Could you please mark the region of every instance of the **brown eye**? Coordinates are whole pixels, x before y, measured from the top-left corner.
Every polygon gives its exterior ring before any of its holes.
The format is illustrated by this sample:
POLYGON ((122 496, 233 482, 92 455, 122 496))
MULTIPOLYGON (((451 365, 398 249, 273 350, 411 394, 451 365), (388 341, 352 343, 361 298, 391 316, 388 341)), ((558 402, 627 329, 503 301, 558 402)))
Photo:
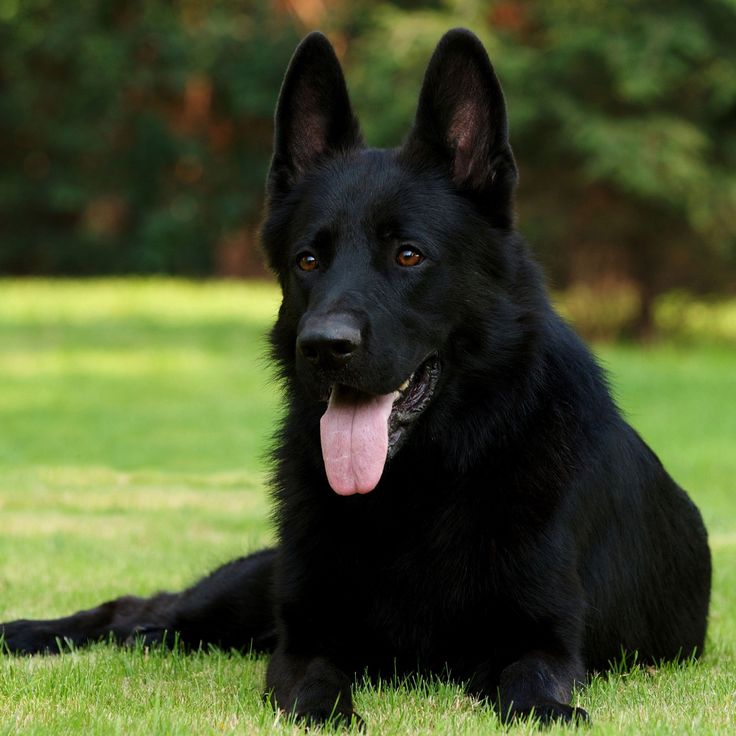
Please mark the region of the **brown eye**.
POLYGON ((300 254, 297 258, 297 264, 300 269, 304 271, 309 272, 316 270, 319 265, 317 258, 311 253, 306 252, 300 254))
POLYGON ((403 267, 411 267, 420 264, 424 259, 424 257, 417 249, 406 247, 399 250, 396 256, 396 263, 403 267))

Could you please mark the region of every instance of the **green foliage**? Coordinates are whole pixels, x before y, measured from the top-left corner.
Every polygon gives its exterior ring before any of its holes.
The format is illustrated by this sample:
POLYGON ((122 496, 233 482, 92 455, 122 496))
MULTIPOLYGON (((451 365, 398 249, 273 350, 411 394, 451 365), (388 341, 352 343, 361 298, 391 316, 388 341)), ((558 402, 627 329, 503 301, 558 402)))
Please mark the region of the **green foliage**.
POLYGON ((259 216, 263 175, 270 153, 270 122, 281 75, 300 34, 290 23, 277 23, 263 2, 128 2, 77 3, 35 0, 5 5, 0 20, 0 154, 4 164, 0 171, 0 269, 19 272, 64 273, 159 272, 206 274, 217 269, 217 247, 259 216))
POLYGON ((63 0, 4 0, 0 5, 0 257, 0 270, 18 273, 82 273, 161 272, 194 274, 242 273, 253 269, 254 234, 262 206, 262 184, 270 152, 271 116, 283 70, 299 37, 316 25, 327 31, 346 65, 349 83, 370 144, 397 145, 411 122, 422 72, 438 37, 452 25, 467 25, 482 37, 501 76, 510 106, 512 139, 522 176, 519 206, 522 228, 542 256, 557 285, 615 278, 635 286, 644 312, 655 293, 678 285, 703 290, 736 286, 736 4, 731 0, 624 0, 615 3, 602 0, 459 0, 311 3, 232 0, 74 3, 63 0))
POLYGON ((381 144, 395 145, 411 119, 415 101, 415 86, 438 35, 450 25, 466 24, 482 36, 503 83, 510 109, 512 143, 520 165, 522 227, 541 251, 558 284, 615 277, 644 284, 646 295, 676 284, 710 288, 733 285, 733 266, 736 262, 736 45, 736 5, 726 0, 687 1, 629 0, 622 2, 555 0, 548 2, 448 0, 441 8, 417 14, 386 3, 375 14, 374 28, 356 42, 351 58, 353 87, 370 134, 381 144))
MULTIPOLYGON (((0 617, 59 615, 129 591, 144 594, 183 586, 216 565, 272 540, 262 458, 279 412, 279 395, 266 370, 263 338, 279 304, 276 289, 267 285, 165 281, 27 281, 0 282, 0 376, 0 617)), ((714 556, 714 589, 707 657, 699 664, 599 677, 575 699, 592 713, 594 734, 731 734, 736 713, 733 686, 736 670, 736 516, 732 484, 736 473, 736 356, 732 347, 696 343, 686 347, 664 344, 647 349, 622 346, 599 347, 620 406, 704 512, 714 556)), ((0 734, 286 734, 302 736, 305 732, 272 712, 261 700, 266 661, 227 653, 174 654, 100 646, 58 657, 0 657, 0 734)), ((356 706, 367 722, 367 734, 541 734, 529 724, 502 730, 492 712, 444 682, 420 680, 356 688, 356 706)), ((544 734, 581 734, 580 729, 554 727, 544 734)), ((723 314, 733 314, 734 304, 725 304, 723 314)))
MULTIPOLYGON (((604 341, 625 340, 635 337, 629 330, 641 307, 640 295, 631 284, 619 284, 613 283, 596 289, 584 284, 577 284, 566 290, 555 294, 554 298, 558 309, 574 326, 576 330, 588 340, 604 341)), ((736 302, 716 299, 697 299, 686 292, 673 291, 661 295, 654 300, 651 315, 655 334, 661 338, 682 344, 697 343, 707 343, 715 345, 736 345, 736 302)))

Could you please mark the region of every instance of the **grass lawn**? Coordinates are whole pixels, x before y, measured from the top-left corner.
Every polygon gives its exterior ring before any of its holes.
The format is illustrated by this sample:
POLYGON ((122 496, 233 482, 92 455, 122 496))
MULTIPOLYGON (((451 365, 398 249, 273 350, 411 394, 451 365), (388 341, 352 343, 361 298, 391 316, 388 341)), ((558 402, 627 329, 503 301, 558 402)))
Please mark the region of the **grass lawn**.
MULTIPOLYGON (((279 303, 275 289, 266 285, 196 284, 156 280, 97 282, 0 282, 0 619, 61 615, 125 592, 145 593, 184 585, 219 563, 272 540, 264 481, 264 454, 279 413, 279 396, 264 359, 264 333, 279 303)), ((630 419, 701 508, 711 533, 715 575, 708 654, 701 663, 684 667, 637 671, 596 681, 576 697, 593 718, 592 733, 732 734, 736 719, 736 346, 690 344, 686 347, 600 347, 599 354, 610 371, 616 396, 630 419)), ((59 657, 0 658, 0 734, 32 733, 137 734, 302 733, 261 704, 265 660, 220 653, 185 655, 97 646, 59 657)), ((367 721, 369 734, 479 734, 500 730, 494 715, 446 684, 420 681, 393 688, 358 687, 355 706, 367 721)), ((527 725, 509 730, 516 734, 534 730, 527 725)))

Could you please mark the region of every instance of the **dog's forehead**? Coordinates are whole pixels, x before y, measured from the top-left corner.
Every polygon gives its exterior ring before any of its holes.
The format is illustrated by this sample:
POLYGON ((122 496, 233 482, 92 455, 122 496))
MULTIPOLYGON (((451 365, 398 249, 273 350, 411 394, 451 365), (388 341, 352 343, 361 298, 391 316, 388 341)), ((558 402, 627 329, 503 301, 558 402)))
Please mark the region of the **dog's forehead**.
POLYGON ((330 160, 314 180, 314 194, 322 209, 321 216, 336 224, 342 222, 380 224, 382 220, 398 220, 416 217, 434 210, 447 194, 444 185, 421 173, 408 170, 398 159, 394 150, 364 149, 330 160))

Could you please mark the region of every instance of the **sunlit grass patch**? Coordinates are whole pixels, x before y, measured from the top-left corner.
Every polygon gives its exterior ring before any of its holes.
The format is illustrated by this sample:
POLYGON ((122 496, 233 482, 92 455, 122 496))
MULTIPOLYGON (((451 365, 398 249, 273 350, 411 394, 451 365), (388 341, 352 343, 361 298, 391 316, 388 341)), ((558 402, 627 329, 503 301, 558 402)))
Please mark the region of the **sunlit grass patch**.
MULTIPOLYGON (((281 411, 279 391, 265 359, 265 335, 279 302, 274 285, 118 280, 83 282, 0 282, 0 619, 61 614, 128 592, 144 594, 185 586, 221 562, 273 542, 266 484, 268 446, 281 411)), ((709 339, 704 342, 667 342, 647 347, 603 345, 596 348, 610 373, 614 393, 627 416, 701 508, 710 530, 715 569, 707 656, 698 664, 635 671, 597 679, 576 694, 576 703, 590 712, 595 734, 731 734, 736 717, 736 527, 736 350, 727 342, 709 339)), ((304 732, 263 704, 261 694, 266 660, 229 653, 173 653, 97 646, 58 657, 0 658, 0 733, 169 734, 298 734, 304 732)), ((366 734, 484 734, 502 731, 494 712, 448 683, 420 679, 397 684, 358 685, 355 706, 367 722, 366 734)), ((531 723, 504 730, 512 735, 534 733, 531 723)), ((554 727, 546 733, 573 733, 569 728, 554 727)))

